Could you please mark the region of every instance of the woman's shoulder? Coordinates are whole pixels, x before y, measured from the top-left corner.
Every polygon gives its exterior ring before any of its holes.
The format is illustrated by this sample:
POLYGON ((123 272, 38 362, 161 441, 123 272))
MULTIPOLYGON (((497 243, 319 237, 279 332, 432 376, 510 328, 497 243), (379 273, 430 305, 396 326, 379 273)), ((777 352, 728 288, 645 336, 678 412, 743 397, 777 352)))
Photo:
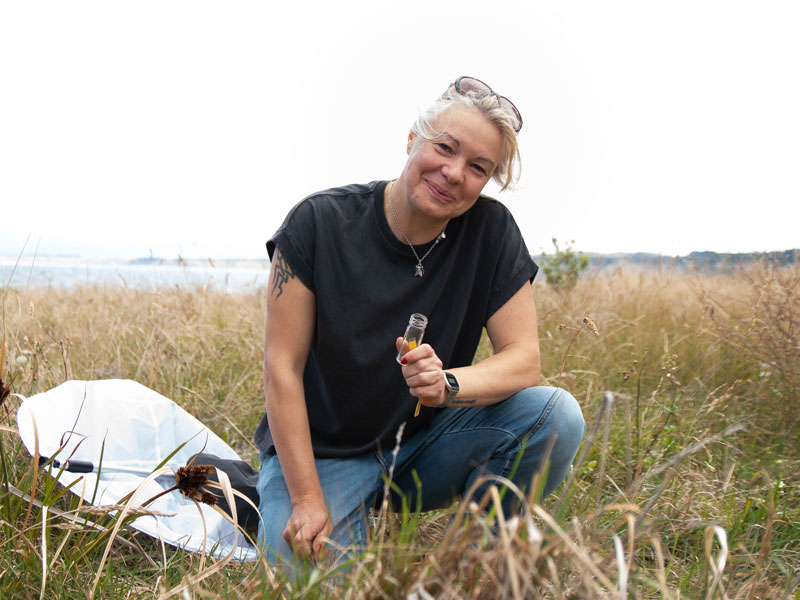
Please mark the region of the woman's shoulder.
POLYGON ((378 185, 382 183, 381 181, 373 181, 373 182, 361 184, 352 184, 330 188, 316 192, 304 198, 302 202, 307 202, 320 205, 333 204, 350 201, 367 200, 371 200, 378 185))
POLYGON ((506 214, 510 215, 509 209, 500 201, 492 197, 481 194, 473 207, 473 209, 493 214, 506 214))
POLYGON ((489 196, 481 195, 473 206, 469 211, 471 225, 479 227, 497 227, 504 228, 511 224, 516 224, 513 216, 509 209, 501 202, 489 196))
POLYGON ((375 181, 364 184, 353 184, 329 188, 315 192, 305 197, 290 210, 286 218, 287 222, 326 219, 336 215, 362 212, 373 200, 376 187, 382 182, 375 181))

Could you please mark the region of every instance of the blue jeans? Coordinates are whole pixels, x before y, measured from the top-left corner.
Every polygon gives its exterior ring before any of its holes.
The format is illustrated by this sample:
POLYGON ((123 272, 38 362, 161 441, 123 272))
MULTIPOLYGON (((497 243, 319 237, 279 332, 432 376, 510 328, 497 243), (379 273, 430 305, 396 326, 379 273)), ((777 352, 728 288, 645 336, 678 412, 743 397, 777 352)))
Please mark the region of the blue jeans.
MULTIPOLYGON (((557 388, 538 386, 520 391, 502 402, 486 407, 442 409, 428 428, 401 443, 395 463, 392 481, 409 498, 412 511, 419 501, 422 511, 445 507, 469 490, 480 476, 493 475, 509 478, 519 487, 526 491, 535 473, 543 466, 542 462, 549 450, 549 470, 544 487, 544 495, 551 493, 567 474, 585 430, 585 424, 579 404, 568 392, 557 388), (418 481, 421 497, 417 499, 418 481)), ((394 447, 349 458, 317 458, 316 465, 325 498, 334 526, 331 538, 341 547, 367 544, 367 512, 383 494, 383 475, 389 473, 394 447)), ((281 535, 292 512, 291 503, 277 456, 268 456, 262 453, 258 486, 260 497, 259 507, 264 523, 259 528, 259 540, 266 547, 268 560, 272 563, 278 555, 292 563, 292 551, 281 535)), ((507 492, 503 500, 505 513, 510 515, 515 496, 507 492)), ((480 499, 482 492, 480 488, 475 498, 480 499)))

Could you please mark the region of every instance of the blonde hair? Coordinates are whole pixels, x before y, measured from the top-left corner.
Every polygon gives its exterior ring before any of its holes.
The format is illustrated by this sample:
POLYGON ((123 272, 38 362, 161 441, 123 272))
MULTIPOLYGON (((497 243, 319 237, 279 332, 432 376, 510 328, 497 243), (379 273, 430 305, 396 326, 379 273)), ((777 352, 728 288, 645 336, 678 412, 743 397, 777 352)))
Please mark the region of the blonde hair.
POLYGON ((434 123, 444 112, 455 107, 464 107, 475 111, 479 113, 497 128, 501 135, 501 154, 499 162, 492 176, 493 180, 504 190, 518 181, 521 167, 521 160, 516 133, 513 127, 510 115, 500 106, 494 96, 488 95, 480 98, 472 94, 462 95, 455 90, 454 86, 450 86, 446 92, 432 105, 421 113, 413 124, 411 129, 413 133, 423 139, 430 141, 436 140, 443 132, 436 129, 434 123))

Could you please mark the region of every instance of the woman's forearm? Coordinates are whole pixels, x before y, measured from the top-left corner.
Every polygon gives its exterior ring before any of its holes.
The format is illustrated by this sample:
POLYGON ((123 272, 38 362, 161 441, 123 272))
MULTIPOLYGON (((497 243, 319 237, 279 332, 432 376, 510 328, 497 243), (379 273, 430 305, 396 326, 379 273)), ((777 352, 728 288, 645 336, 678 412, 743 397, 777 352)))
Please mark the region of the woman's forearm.
POLYGON ((309 498, 324 499, 315 464, 302 382, 295 376, 269 376, 265 367, 265 385, 266 409, 270 430, 286 483, 293 504, 309 498))
POLYGON ((457 378, 460 390, 457 396, 444 402, 443 406, 480 406, 489 405, 503 400, 523 389, 540 384, 540 366, 538 344, 519 344, 521 345, 508 347, 481 362, 471 366, 451 369, 445 369, 457 378))

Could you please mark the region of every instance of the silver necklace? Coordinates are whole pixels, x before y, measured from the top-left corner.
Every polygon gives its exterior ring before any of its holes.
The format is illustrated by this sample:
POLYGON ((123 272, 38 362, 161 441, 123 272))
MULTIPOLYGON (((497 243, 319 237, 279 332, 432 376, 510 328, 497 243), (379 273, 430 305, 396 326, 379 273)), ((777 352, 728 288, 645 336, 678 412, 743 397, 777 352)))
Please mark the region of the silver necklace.
POLYGON ((392 193, 395 181, 389 182, 388 198, 390 209, 394 222, 406 243, 408 244, 417 260, 417 264, 415 268, 415 277, 424 277, 424 268, 422 263, 430 253, 438 244, 442 240, 446 238, 445 230, 447 225, 436 238, 433 244, 424 255, 420 258, 414 247, 411 243, 400 225, 393 206, 392 199, 392 193))

